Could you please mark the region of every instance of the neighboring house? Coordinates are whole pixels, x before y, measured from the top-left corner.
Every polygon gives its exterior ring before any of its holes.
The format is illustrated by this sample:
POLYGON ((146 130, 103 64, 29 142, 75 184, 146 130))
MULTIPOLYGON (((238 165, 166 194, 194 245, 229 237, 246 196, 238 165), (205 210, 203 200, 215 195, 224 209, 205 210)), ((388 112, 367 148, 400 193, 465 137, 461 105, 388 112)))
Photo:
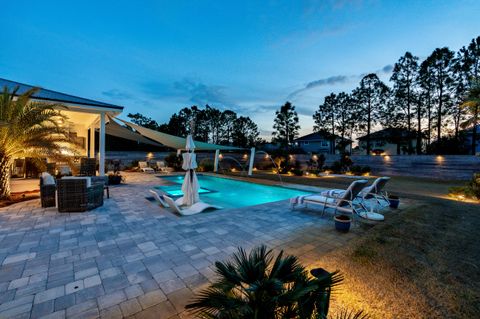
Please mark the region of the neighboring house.
POLYGON ((367 143, 368 137, 370 141, 370 147, 371 153, 386 155, 394 155, 409 154, 409 147, 412 153, 416 152, 417 139, 416 132, 398 128, 387 128, 382 130, 374 132, 369 135, 366 135, 358 138, 359 143, 359 147, 362 153, 366 154, 367 143))
MULTIPOLYGON (((342 144, 342 137, 323 131, 320 132, 315 132, 298 138, 294 140, 294 145, 304 150, 305 152, 310 153, 339 154, 340 152, 337 146, 342 144)), ((350 153, 352 140, 348 139, 344 139, 344 144, 346 143, 345 151, 350 153)))
MULTIPOLYGON (((470 152, 472 148, 472 142, 473 128, 469 128, 471 129, 467 129, 460 132, 464 134, 465 134, 465 147, 469 152, 469 154, 471 154, 470 152)), ((477 124, 476 129, 476 154, 480 154, 480 124, 477 124)))

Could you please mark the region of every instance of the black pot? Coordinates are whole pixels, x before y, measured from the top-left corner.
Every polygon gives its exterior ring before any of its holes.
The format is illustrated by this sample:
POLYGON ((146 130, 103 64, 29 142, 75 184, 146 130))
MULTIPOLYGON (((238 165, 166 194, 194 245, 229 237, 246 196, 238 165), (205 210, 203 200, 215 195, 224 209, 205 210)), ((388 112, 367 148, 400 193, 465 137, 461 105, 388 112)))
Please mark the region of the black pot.
POLYGON ((399 206, 400 201, 398 197, 394 197, 390 198, 389 196, 388 200, 389 202, 389 206, 392 208, 397 209, 399 206))
POLYGON ((350 217, 345 215, 340 215, 338 216, 334 216, 335 226, 336 230, 340 232, 345 232, 345 233, 349 231, 351 225, 351 221, 352 221, 350 217))
POLYGON ((110 186, 111 185, 117 185, 121 183, 122 177, 123 176, 117 175, 112 175, 114 176, 109 176, 108 181, 110 186))

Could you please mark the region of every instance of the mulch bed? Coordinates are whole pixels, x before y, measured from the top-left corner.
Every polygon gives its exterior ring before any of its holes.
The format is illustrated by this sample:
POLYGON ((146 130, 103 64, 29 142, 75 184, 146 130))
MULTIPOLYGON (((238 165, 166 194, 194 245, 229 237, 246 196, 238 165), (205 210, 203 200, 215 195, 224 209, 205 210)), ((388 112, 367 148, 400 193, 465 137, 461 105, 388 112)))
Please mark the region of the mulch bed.
POLYGON ((38 199, 40 196, 40 194, 38 190, 34 190, 36 191, 15 192, 11 193, 10 199, 0 200, 0 207, 5 207, 17 203, 34 199, 38 199))

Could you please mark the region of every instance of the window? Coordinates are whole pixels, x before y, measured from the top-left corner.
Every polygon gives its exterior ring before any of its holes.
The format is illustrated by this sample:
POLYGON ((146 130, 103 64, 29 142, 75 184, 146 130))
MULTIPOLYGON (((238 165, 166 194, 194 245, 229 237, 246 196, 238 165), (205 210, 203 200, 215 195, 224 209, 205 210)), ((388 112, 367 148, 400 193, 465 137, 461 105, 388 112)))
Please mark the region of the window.
POLYGON ((324 140, 321 142, 321 146, 324 147, 328 147, 329 146, 329 142, 324 140))

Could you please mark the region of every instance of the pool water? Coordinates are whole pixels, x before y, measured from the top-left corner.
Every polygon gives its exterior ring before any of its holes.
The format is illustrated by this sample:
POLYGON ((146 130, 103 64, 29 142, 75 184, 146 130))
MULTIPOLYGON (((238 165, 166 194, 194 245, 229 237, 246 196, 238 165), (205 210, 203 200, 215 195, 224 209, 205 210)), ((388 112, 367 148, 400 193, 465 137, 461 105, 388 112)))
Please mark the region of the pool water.
MULTIPOLYGON (((201 189, 199 193, 202 201, 212 204, 221 206, 225 208, 233 208, 257 205, 277 201, 283 200, 302 195, 306 195, 311 193, 305 191, 278 186, 272 186, 218 177, 205 175, 197 175, 201 189)), ((175 185, 164 185, 155 187, 175 197, 182 195, 181 188, 184 176, 166 176, 160 178, 177 184, 175 185)))

